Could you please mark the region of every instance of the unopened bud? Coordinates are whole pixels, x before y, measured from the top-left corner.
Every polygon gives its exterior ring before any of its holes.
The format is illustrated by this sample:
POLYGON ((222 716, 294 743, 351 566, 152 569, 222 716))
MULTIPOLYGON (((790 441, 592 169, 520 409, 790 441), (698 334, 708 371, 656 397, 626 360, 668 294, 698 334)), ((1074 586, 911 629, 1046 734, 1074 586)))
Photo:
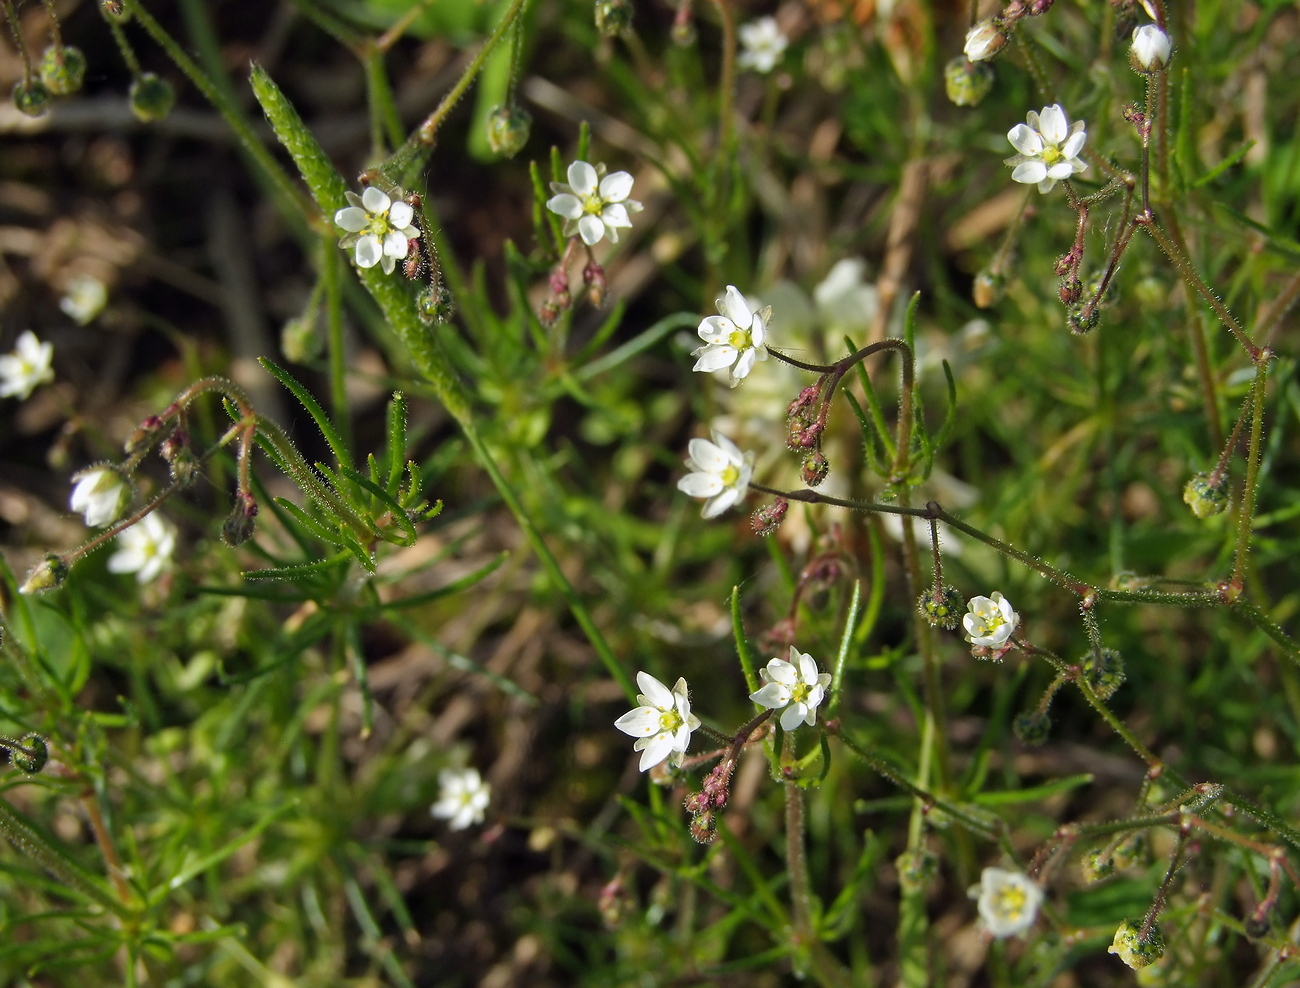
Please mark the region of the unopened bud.
POLYGON ((1125 681, 1126 675, 1123 660, 1120 652, 1109 648, 1102 648, 1096 652, 1088 654, 1081 663, 1085 680, 1100 699, 1105 700, 1111 697, 1125 681))
POLYGON ((87 66, 86 58, 80 49, 70 46, 59 47, 52 45, 46 48, 42 55, 39 72, 41 79, 51 94, 58 96, 70 95, 81 89, 87 66))
POLYGON ((1193 813, 1201 813, 1222 798, 1224 791, 1224 785, 1217 783, 1202 783, 1193 787, 1187 799, 1182 802, 1179 808, 1184 812, 1193 813))
POLYGON ((596 0, 594 7, 594 19, 597 30, 604 37, 616 37, 627 33, 631 28, 633 13, 632 0, 596 0))
POLYGON ((1054 0, 1030 0, 1028 7, 1028 14, 1031 16, 1037 16, 1046 12, 1053 4, 1054 0))
POLYGON ((978 308, 987 309, 998 303, 1005 296, 1005 277, 988 269, 979 272, 975 278, 972 292, 973 300, 978 308))
POLYGON ((27 751, 12 750, 11 755, 11 760, 15 767, 26 773, 35 774, 40 773, 47 763, 49 755, 47 743, 43 737, 32 732, 20 738, 19 744, 27 751))
POLYGON ((807 486, 811 488, 819 486, 825 479, 830 469, 829 461, 819 449, 808 455, 803 462, 801 472, 802 479, 807 486))
POLYGON ((671 39, 677 46, 686 47, 694 44, 698 35, 694 25, 690 1, 686 0, 677 9, 671 31, 671 39))
POLYGON ((1112 856, 1108 854, 1101 848, 1094 848, 1084 855, 1081 864, 1082 878, 1087 883, 1094 883, 1102 880, 1115 873, 1115 864, 1112 856))
POLYGON ((1262 902, 1260 907, 1249 917, 1245 921, 1244 926, 1247 936, 1253 939, 1260 939, 1268 934, 1271 924, 1269 919, 1268 910, 1264 909, 1264 905, 1262 902))
POLYGON ((617 929, 632 910, 634 904, 628 892, 625 875, 621 872, 600 889, 598 908, 603 922, 608 929, 617 929))
POLYGON ((1016 737, 1023 743, 1030 746, 1038 746, 1043 744, 1049 737, 1051 722, 1050 718, 1046 712, 1037 710, 1028 710, 1017 715, 1013 722, 1013 731, 1016 737))
POLYGON ((133 82, 129 91, 129 102, 133 113, 140 121, 147 123, 159 121, 168 115, 175 101, 175 92, 170 83, 153 73, 144 73, 133 82))
POLYGON ((281 350, 285 358, 293 363, 302 364, 309 363, 319 356, 323 348, 323 338, 318 329, 318 322, 314 307, 308 311, 285 322, 281 330, 280 339, 281 350))
POLYGON ((120 21, 124 21, 129 19, 129 15, 125 8, 124 0, 100 0, 100 6, 103 13, 107 16, 120 21))
POLYGON ((806 425, 796 420, 790 420, 787 438, 787 444, 790 449, 796 451, 813 448, 818 444, 821 434, 824 430, 824 422, 814 422, 806 425))
POLYGON ((986 62, 970 60, 967 56, 958 56, 947 63, 944 70, 944 79, 946 93, 951 102, 958 106, 976 106, 987 96, 992 87, 994 81, 992 68, 986 62))
POLYGON ((241 491, 236 493, 234 509, 223 524, 222 534, 223 540, 232 547, 239 546, 250 538, 254 531, 255 524, 254 520, 258 513, 258 505, 251 493, 241 491))
POLYGON ((1162 957, 1165 951, 1165 940, 1154 920, 1144 935, 1142 931, 1142 922, 1133 920, 1125 920, 1118 928, 1108 952, 1119 956, 1126 965, 1135 970, 1150 966, 1162 957))
POLYGON ((809 420, 808 415, 817 405, 821 390, 818 385, 810 385, 802 390, 787 406, 787 418, 791 420, 797 420, 805 424, 809 420))
POLYGON ((965 602, 954 586, 946 585, 936 586, 922 594, 917 603, 919 612, 932 627, 940 627, 950 631, 957 627, 961 615, 965 610, 965 602))
POLYGON ((1228 493, 1225 475, 1203 472, 1195 475, 1189 480, 1184 489, 1183 500, 1190 507, 1197 518, 1204 519, 1223 512, 1228 505, 1228 493))
POLYGON ((712 810, 702 810, 693 816, 690 825, 690 832, 693 839, 703 845, 708 845, 713 843, 717 835, 717 816, 712 810))
POLYGON ((512 158, 525 146, 530 135, 532 119, 531 114, 513 102, 496 107, 487 118, 487 141, 492 152, 505 158, 512 158))
POLYGON ((601 265, 593 261, 585 266, 583 270, 583 281, 588 289, 588 299, 594 308, 599 308, 604 305, 607 287, 605 272, 601 265))
POLYGON ((1076 278, 1070 278, 1062 282, 1058 290, 1058 295, 1062 303, 1067 306, 1072 306, 1078 303, 1082 294, 1082 283, 1076 278))
POLYGON ((1172 48, 1169 37, 1161 28, 1154 24, 1148 24, 1137 28, 1134 32, 1130 52, 1130 63, 1134 70, 1144 75, 1163 70, 1170 60, 1172 48))
POLYGON ((764 537, 772 535, 784 520, 788 509, 788 501, 784 498, 777 498, 772 504, 760 506, 751 514, 751 526, 755 534, 764 537))
POLYGON ((19 589, 20 594, 28 595, 42 592, 59 587, 64 581, 69 571, 68 566, 60 556, 51 553, 46 555, 45 559, 31 570, 26 580, 19 589))
POLYGON ((965 57, 972 62, 980 62, 991 58, 1005 46, 1007 39, 998 20, 994 18, 986 18, 968 30, 965 40, 964 51, 965 57))
POLYGON ((1148 847, 1147 836, 1138 831, 1118 845, 1114 851, 1112 857, 1113 866, 1117 870, 1123 870, 1146 857, 1148 847))
POLYGON ((44 83, 34 78, 28 81, 20 81, 13 87, 12 98, 15 107, 23 114, 30 117, 41 117, 49 110, 51 99, 50 92, 44 83))
POLYGON ((938 857, 927 848, 917 848, 906 851, 895 860, 895 866, 898 872, 900 885, 905 892, 922 891, 936 878, 938 871, 938 857))
POLYGON ((1067 323, 1072 334, 1077 335, 1083 335, 1095 328, 1099 321, 1100 316, 1098 306, 1085 306, 1075 305, 1070 308, 1067 318, 1067 323))
POLYGON ((124 445, 124 450, 128 457, 146 446, 162 427, 163 421, 161 417, 156 415, 151 415, 142 421, 139 426, 135 429, 124 445))
POLYGON ((455 304, 453 296, 443 285, 432 285, 417 297, 417 313, 422 322, 431 325, 444 325, 450 320, 455 311, 455 304))

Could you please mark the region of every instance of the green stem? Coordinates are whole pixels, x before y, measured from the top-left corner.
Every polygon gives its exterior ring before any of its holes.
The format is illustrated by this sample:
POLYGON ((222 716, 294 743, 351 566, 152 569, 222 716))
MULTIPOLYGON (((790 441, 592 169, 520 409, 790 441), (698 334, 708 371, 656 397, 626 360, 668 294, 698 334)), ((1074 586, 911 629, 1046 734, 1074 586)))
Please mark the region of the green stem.
POLYGON ((1235 588, 1240 588, 1244 585, 1246 564, 1250 541, 1252 519, 1257 496, 1258 474, 1262 452, 1262 429, 1269 351, 1264 350, 1265 358, 1257 363, 1255 380, 1252 392, 1252 415, 1248 449, 1247 471, 1244 484, 1241 508, 1239 514, 1236 553, 1232 582, 1235 588))
POLYGON ((348 444, 350 432, 350 421, 346 388, 346 358, 344 344, 343 309, 340 256, 332 235, 325 235, 320 240, 322 277, 325 289, 331 404, 334 422, 340 433, 344 444, 348 444))

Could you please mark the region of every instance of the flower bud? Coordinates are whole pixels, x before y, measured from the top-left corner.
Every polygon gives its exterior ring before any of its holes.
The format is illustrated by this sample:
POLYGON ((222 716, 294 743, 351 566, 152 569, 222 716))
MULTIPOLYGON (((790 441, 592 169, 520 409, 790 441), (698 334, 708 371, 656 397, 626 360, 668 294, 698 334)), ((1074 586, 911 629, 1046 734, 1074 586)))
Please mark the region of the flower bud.
POLYGON ((1028 10, 1029 16, 1037 16, 1046 12, 1053 4, 1054 0, 1030 0, 1028 10))
POLYGON ((820 450, 816 450, 808 455, 803 461, 801 475, 804 482, 810 488, 819 486, 825 480, 830 468, 828 460, 820 450))
POLYGON ((900 885, 905 892, 922 891, 936 878, 938 871, 938 857, 927 848, 917 848, 906 851, 895 860, 895 866, 898 872, 900 885))
POLYGON ((702 810, 693 816, 690 825, 690 832, 693 839, 703 845, 708 845, 713 843, 717 835, 717 815, 711 810, 702 810))
POLYGON ((236 548, 251 537, 254 531, 255 524, 254 520, 258 513, 258 505, 251 493, 241 491, 236 493, 234 509, 223 524, 222 534, 223 540, 229 545, 236 548))
POLYGON ((1089 309, 1082 305, 1075 305, 1070 308, 1067 318, 1067 323, 1072 334, 1077 335, 1083 335, 1095 328, 1099 321, 1100 315, 1098 306, 1093 306, 1089 309))
POLYGON ((129 19, 129 14, 126 10, 123 0, 100 0, 100 6, 102 11, 106 16, 123 23, 129 19))
POLYGON ((1116 870, 1123 870, 1146 857, 1148 846, 1146 833, 1136 832, 1129 837, 1116 847, 1112 856, 1113 865, 1116 870))
POLYGON ((1263 910, 1263 902, 1261 907, 1244 921, 1244 926, 1247 936, 1253 939, 1259 939, 1267 935, 1271 925, 1267 910, 1263 910))
POLYGON ((1098 652, 1087 655, 1082 662, 1084 678, 1100 699, 1105 700, 1110 698, 1125 681, 1126 675, 1122 656, 1118 651, 1102 647, 1098 652))
POLYGON ((60 556, 51 553, 46 555, 45 559, 32 569, 23 585, 19 588, 19 592, 26 595, 38 593, 59 587, 64 581, 69 571, 68 566, 60 556))
POLYGON ((1171 43, 1167 34, 1156 24, 1148 24, 1137 28, 1134 32, 1130 52, 1130 63, 1135 71, 1145 74, 1161 71, 1169 62, 1171 55, 1171 43))
POLYGON ((631 0, 596 0, 594 7, 594 19, 596 28, 602 36, 611 38, 626 34, 631 28, 633 9, 631 0))
POLYGON ((513 102, 496 107, 489 116, 487 122, 487 139, 489 147, 493 153, 506 158, 513 158, 526 144, 530 135, 532 119, 531 114, 513 102))
POLYGON ((1118 928, 1108 952, 1118 955, 1125 964, 1135 970, 1150 966, 1162 957, 1165 951, 1165 940, 1156 923, 1152 922, 1146 933, 1142 934, 1142 922, 1126 919, 1118 928))
POLYGON ((146 446, 162 427, 163 421, 159 415, 151 415, 144 419, 133 432, 124 445, 124 452, 129 456, 146 446))
POLYGON ((1062 303, 1067 306, 1072 306, 1078 303, 1082 295, 1082 284, 1075 276, 1062 281, 1058 290, 1058 295, 1062 303))
POLYGON ((1113 874, 1116 870, 1113 858, 1101 848, 1093 848, 1084 855, 1081 866, 1083 880, 1087 883, 1094 883, 1102 880, 1113 874))
POLYGON ((448 323, 455 311, 455 304, 453 296, 446 288, 439 284, 432 285, 417 297, 417 313, 422 322, 431 325, 442 325, 448 323))
POLYGON ((970 60, 965 56, 958 56, 947 63, 944 72, 945 90, 950 101, 958 106, 976 106, 988 95, 993 83, 993 72, 990 66, 984 62, 970 60))
POLYGON ((583 281, 588 289, 588 299, 593 307, 599 308, 604 305, 607 287, 605 272, 601 265, 593 261, 585 266, 583 270, 583 281))
POLYGON ((811 385, 804 388, 787 406, 787 418, 791 420, 797 420, 804 424, 813 420, 808 414, 815 408, 819 398, 821 389, 818 385, 811 385))
POLYGON ((987 309, 998 303, 1005 296, 1005 277, 988 269, 984 269, 977 274, 974 283, 972 293, 973 300, 978 308, 987 309))
POLYGON ((693 20, 691 6, 688 0, 678 7, 670 33, 673 43, 681 47, 687 47, 693 45, 698 37, 693 20))
POLYGON ((1197 518, 1204 519, 1223 512, 1228 504, 1228 493, 1225 475, 1202 472, 1193 476, 1184 487, 1183 500, 1190 507, 1197 518))
POLYGON ((41 79, 51 94, 59 96, 69 95, 81 89, 87 65, 86 58, 80 49, 70 46, 57 47, 52 45, 46 48, 42 55, 39 70, 41 79))
POLYGON ((156 122, 166 117, 172 108, 175 100, 175 92, 170 83, 153 73, 144 73, 132 82, 129 92, 129 101, 133 114, 144 123, 156 122))
POLYGON ((26 773, 35 774, 40 773, 47 763, 49 755, 47 742, 40 735, 29 733, 20 739, 19 744, 31 754, 15 750, 11 751, 11 760, 15 767, 26 773))
POLYGON ((946 584, 941 586, 936 586, 922 594, 917 603, 920 614, 931 626, 951 630, 955 629, 966 608, 965 602, 955 587, 946 584))
POLYGON ((782 523, 788 510, 788 501, 783 498, 777 498, 772 504, 760 506, 751 514, 751 526, 755 534, 766 537, 773 534, 782 523))
POLYGON ((1044 711, 1035 709, 1021 712, 1013 721, 1013 731, 1016 737, 1023 743, 1030 746, 1041 746, 1047 739, 1050 732, 1051 721, 1049 715, 1044 711))
POLYGON ((285 322, 281 330, 280 339, 281 350, 285 358, 291 362, 300 364, 309 363, 319 356, 323 348, 323 339, 318 329, 318 322, 314 308, 285 322))
POLYGON ((31 117, 39 117, 48 112, 51 101, 50 92, 44 83, 34 78, 26 82, 20 80, 14 87, 12 94, 12 99, 15 106, 22 114, 31 117))
POLYGON ((787 440, 787 446, 793 451, 811 449, 817 446, 825 427, 824 422, 815 421, 810 424, 804 424, 796 419, 792 419, 789 424, 787 440))
POLYGON ((1180 810, 1189 813, 1201 813, 1222 798, 1224 787, 1221 783, 1200 783, 1193 787, 1186 800, 1180 804, 1180 810))
POLYGON ((626 875, 621 872, 600 889, 598 908, 602 919, 607 929, 613 930, 619 928, 625 919, 632 911, 635 905, 627 888, 626 875))
POLYGON ((991 58, 1005 46, 1007 39, 1001 30, 1001 25, 996 18, 986 18, 970 28, 966 35, 964 49, 965 58, 972 62, 980 62, 991 58))

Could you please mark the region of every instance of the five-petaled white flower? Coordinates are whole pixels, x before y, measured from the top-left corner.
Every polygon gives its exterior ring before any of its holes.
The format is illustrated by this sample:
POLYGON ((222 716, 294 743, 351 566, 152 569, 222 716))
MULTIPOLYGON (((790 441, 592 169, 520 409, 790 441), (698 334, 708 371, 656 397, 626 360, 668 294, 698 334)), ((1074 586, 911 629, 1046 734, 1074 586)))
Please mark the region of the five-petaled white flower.
POLYGON ((73 511, 83 514, 86 526, 103 527, 113 522, 120 514, 128 495, 127 485, 120 475, 112 468, 100 466, 84 471, 75 477, 76 482, 71 495, 70 506, 73 511))
POLYGON ((572 162, 567 170, 568 183, 551 182, 551 190, 557 194, 547 201, 547 208, 565 219, 564 236, 571 237, 578 233, 586 245, 593 246, 607 234, 611 242, 618 243, 618 229, 631 227, 630 213, 642 210, 641 202, 627 198, 635 181, 627 171, 619 171, 606 175, 604 164, 593 165, 581 160, 572 162))
POLYGON ((991 597, 977 596, 968 601, 968 613, 963 616, 963 625, 968 641, 975 645, 990 648, 1000 648, 1005 645, 1018 626, 1020 618, 1000 592, 995 591, 991 597))
POLYGON ((1033 924, 1043 897, 1043 890, 1023 873, 990 867, 982 870, 980 883, 968 890, 970 897, 978 900, 978 910, 985 927, 993 937, 1000 939, 1025 933, 1033 924))
POLYGON ((360 197, 348 190, 345 194, 350 205, 337 211, 334 217, 335 224, 348 233, 339 242, 345 249, 355 246, 355 261, 358 267, 367 269, 380 263, 385 274, 391 274, 397 261, 408 256, 409 241, 421 237, 420 230, 413 224, 414 208, 399 197, 395 200, 379 189, 372 186, 365 189, 360 197))
POLYGON ((768 359, 768 353, 765 343, 767 324, 771 317, 771 306, 753 311, 742 294, 733 286, 728 285, 724 296, 715 300, 719 315, 705 317, 698 327, 697 334, 706 344, 691 352, 697 359, 693 371, 711 372, 729 368, 729 385, 734 388, 749 374, 755 362, 768 359))
POLYGON ((638 766, 643 773, 673 755, 678 761, 689 745, 691 733, 700 726, 700 720, 691 713, 687 684, 684 678, 680 678, 671 691, 655 678, 644 672, 638 672, 637 684, 643 692, 637 696, 639 706, 621 716, 614 724, 617 728, 630 736, 638 738, 633 749, 643 752, 638 766))
POLYGON ((170 562, 175 549, 176 531, 174 526, 155 511, 118 535, 119 550, 109 559, 107 566, 111 573, 135 573, 138 583, 145 584, 156 578, 170 562))
POLYGON ((1169 36, 1156 24, 1146 24, 1135 29, 1132 39, 1132 55, 1139 68, 1147 72, 1155 71, 1167 65, 1171 56, 1171 42, 1169 36))
POLYGON ((446 769, 439 773, 440 791, 439 799, 430 808, 432 817, 449 820, 448 826, 453 830, 465 829, 472 824, 482 823, 490 800, 490 785, 483 780, 476 768, 446 769))
POLYGON ((0 355, 0 397, 16 397, 21 400, 27 399, 38 385, 51 382, 54 378, 52 363, 53 345, 48 342, 41 343, 32 331, 24 331, 16 341, 15 350, 7 354, 0 355))
POLYGON ((1009 142, 1021 153, 1005 159, 1005 163, 1014 167, 1011 179, 1022 184, 1037 184, 1040 193, 1048 193, 1058 181, 1084 171, 1089 165, 1078 157, 1086 138, 1085 125, 1082 120, 1068 126, 1066 115, 1058 103, 1042 108, 1040 113, 1028 111, 1026 124, 1018 124, 1008 132, 1009 142))
POLYGON ((87 275, 81 275, 72 280, 59 304, 62 311, 80 325, 88 325, 105 307, 108 297, 107 287, 100 279, 87 275))
POLYGON ((707 499, 701 515, 707 519, 714 518, 742 499, 746 492, 753 473, 754 453, 744 453, 730 440, 714 430, 711 441, 699 438, 692 439, 688 445, 689 455, 685 462, 692 472, 681 478, 677 485, 679 490, 691 497, 707 499))
POLYGON ((781 31, 775 18, 771 16, 767 16, 741 26, 738 32, 742 48, 738 61, 739 67, 743 69, 749 68, 764 74, 771 72, 783 55, 789 43, 788 38, 781 31))
POLYGON ((765 685, 750 695, 751 700, 765 707, 775 710, 785 708, 780 718, 781 727, 787 731, 793 730, 803 723, 813 727, 816 721, 816 710, 824 698, 832 677, 829 673, 818 673, 816 662, 810 656, 791 645, 789 649, 789 661, 773 657, 765 668, 760 669, 760 677, 765 685))

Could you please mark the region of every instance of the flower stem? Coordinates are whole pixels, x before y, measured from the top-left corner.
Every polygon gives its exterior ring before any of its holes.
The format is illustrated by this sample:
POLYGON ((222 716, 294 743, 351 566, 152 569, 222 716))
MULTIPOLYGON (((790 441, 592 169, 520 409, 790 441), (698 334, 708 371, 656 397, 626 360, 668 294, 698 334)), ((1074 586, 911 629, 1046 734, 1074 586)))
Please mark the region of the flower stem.
POLYGON ((1238 533, 1232 583, 1236 589, 1244 586, 1246 564, 1250 541, 1252 519, 1257 495, 1258 474, 1262 452, 1262 437, 1263 409, 1266 393, 1268 358, 1272 354, 1266 349, 1262 352, 1266 357, 1257 364, 1255 380, 1251 395, 1251 428, 1247 456, 1247 469, 1238 521, 1238 533))

